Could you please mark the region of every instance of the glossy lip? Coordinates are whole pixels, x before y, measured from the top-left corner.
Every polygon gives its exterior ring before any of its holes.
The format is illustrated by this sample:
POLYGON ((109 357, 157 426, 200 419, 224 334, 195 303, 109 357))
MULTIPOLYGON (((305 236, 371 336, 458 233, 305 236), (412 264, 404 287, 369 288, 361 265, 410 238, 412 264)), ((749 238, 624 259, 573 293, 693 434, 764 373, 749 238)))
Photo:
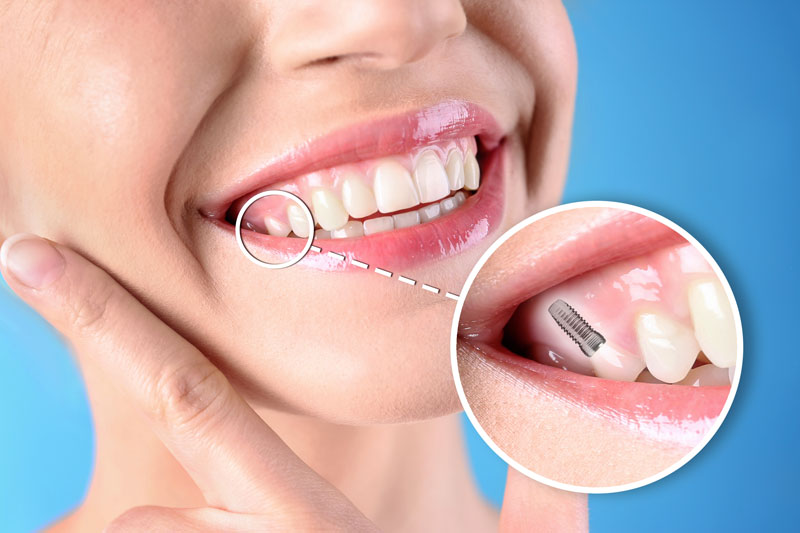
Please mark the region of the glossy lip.
MULTIPOLYGON (((407 152, 435 141, 472 136, 478 137, 480 146, 481 186, 464 204, 452 212, 431 222, 407 228, 358 238, 315 240, 314 244, 326 251, 335 251, 346 256, 346 261, 338 261, 324 254, 309 253, 298 265, 316 269, 365 271, 349 265, 353 258, 383 268, 408 268, 430 260, 457 254, 487 238, 500 223, 504 206, 503 181, 506 153, 503 134, 494 118, 483 108, 468 102, 449 100, 421 110, 352 126, 308 142, 277 157, 256 172, 236 182, 218 197, 202 204, 199 212, 219 229, 234 238, 234 226, 224 219, 228 209, 245 195, 251 196, 273 184, 313 171, 352 162, 407 152)), ((243 229, 242 236, 247 245, 257 256, 259 248, 268 253, 271 261, 282 261, 297 254, 306 240, 270 236, 243 229)))
POLYGON ((502 367, 523 369, 519 374, 526 385, 540 388, 615 424, 622 424, 651 439, 689 447, 697 445, 709 433, 723 409, 732 387, 695 387, 623 382, 587 376, 542 364, 512 353, 501 345, 502 329, 520 303, 551 287, 587 271, 685 240, 682 236, 656 220, 637 213, 608 210, 600 213, 593 221, 560 245, 544 250, 529 258, 529 265, 514 272, 479 295, 473 306, 470 302, 471 288, 464 305, 458 328, 458 345, 460 350, 469 350, 502 367))

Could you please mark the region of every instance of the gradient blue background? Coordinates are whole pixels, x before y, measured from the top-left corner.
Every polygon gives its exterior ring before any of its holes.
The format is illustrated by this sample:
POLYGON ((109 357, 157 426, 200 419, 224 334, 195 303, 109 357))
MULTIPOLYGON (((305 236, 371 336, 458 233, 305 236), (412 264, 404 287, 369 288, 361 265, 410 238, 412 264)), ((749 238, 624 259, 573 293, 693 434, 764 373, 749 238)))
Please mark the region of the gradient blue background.
MULTIPOLYGON (((796 325, 798 240, 795 214, 798 209, 800 155, 800 3, 787 1, 629 1, 567 0, 579 48, 580 74, 571 170, 564 201, 604 199, 636 204, 667 216, 692 233, 711 252, 726 273, 738 301, 744 324, 745 360, 740 388, 730 415, 713 441, 685 467, 659 482, 632 492, 590 497, 591 526, 594 531, 797 531, 795 484, 800 470, 798 451, 797 383, 800 378, 796 325)), ((0 530, 26 531, 41 525, 78 503, 88 481, 92 455, 91 423, 78 373, 56 337, 3 287, 0 291, 0 425, 0 530)), ((505 466, 468 427, 467 438, 478 480, 490 499, 500 504, 505 478, 505 466)))

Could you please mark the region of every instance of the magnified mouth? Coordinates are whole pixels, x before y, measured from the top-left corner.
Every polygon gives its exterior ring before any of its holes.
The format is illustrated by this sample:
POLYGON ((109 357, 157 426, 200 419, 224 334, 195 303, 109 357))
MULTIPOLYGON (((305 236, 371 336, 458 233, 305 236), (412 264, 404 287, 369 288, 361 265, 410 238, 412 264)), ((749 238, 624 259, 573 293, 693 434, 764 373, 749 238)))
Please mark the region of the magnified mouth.
MULTIPOLYGON (((333 270, 347 268, 350 258, 399 268, 459 253, 485 239, 499 223, 503 210, 503 188, 504 138, 492 117, 479 107, 462 102, 448 101, 431 108, 356 126, 315 140, 273 162, 244 182, 251 185, 230 202, 206 209, 204 214, 231 232, 243 205, 256 194, 268 190, 284 190, 297 196, 309 206, 315 218, 314 242, 323 249, 336 251, 346 256, 349 261, 332 263, 323 256, 307 256, 300 265, 333 270)), ((257 201, 243 214, 242 237, 250 250, 261 249, 274 258, 288 257, 298 252, 309 235, 310 228, 301 208, 288 199, 272 197, 257 201)))

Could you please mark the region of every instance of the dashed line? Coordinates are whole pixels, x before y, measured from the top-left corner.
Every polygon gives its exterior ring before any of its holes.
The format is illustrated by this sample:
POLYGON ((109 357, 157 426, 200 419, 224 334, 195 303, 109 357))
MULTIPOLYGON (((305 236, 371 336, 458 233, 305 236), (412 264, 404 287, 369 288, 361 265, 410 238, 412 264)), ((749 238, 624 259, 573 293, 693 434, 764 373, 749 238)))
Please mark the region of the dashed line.
POLYGON ((400 275, 399 275, 397 279, 401 282, 408 284, 412 286, 416 285, 416 281, 410 278, 400 275))
POLYGON ((328 250, 327 255, 336 259, 340 261, 344 261, 346 257, 342 254, 333 251, 329 251, 328 250))
POLYGON ((422 284, 422 289, 431 292, 435 294, 439 294, 440 293, 440 289, 427 284, 422 284))
POLYGON ((376 273, 384 276, 390 278, 392 277, 393 273, 387 270, 377 267, 375 267, 374 272, 376 273))
POLYGON ((310 250, 316 252, 316 253, 320 253, 321 252, 321 248, 315 245, 312 245, 310 248, 310 250))
POLYGON ((445 297, 449 298, 456 301, 459 299, 459 295, 454 294, 450 292, 446 292, 445 297))
POLYGON ((351 258, 351 264, 363 269, 368 269, 370 265, 366 263, 353 258, 352 260, 351 258))

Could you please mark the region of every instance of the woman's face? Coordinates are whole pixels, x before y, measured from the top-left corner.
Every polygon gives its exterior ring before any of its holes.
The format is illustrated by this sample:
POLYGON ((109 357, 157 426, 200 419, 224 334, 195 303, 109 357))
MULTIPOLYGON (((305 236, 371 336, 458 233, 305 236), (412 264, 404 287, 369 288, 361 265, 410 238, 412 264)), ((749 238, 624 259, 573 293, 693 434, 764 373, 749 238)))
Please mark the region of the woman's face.
MULTIPOLYGON (((104 268, 174 328, 203 350, 256 404, 351 423, 420 419, 458 409, 447 355, 454 302, 441 294, 458 291, 477 258, 502 231, 525 215, 558 202, 565 174, 576 76, 574 45, 564 7, 556 0, 525 2, 347 0, 341 3, 307 0, 300 2, 111 2, 10 3, 0 11, 4 39, 0 54, 0 177, 0 233, 32 232, 73 247, 104 268), (262 270, 247 260, 237 247, 230 216, 244 199, 265 188, 296 190, 313 208, 318 222, 333 215, 311 196, 318 185, 347 205, 342 176, 352 170, 374 196, 382 212, 346 219, 350 222, 405 212, 403 178, 411 177, 421 208, 442 196, 414 173, 427 146, 446 164, 449 152, 460 146, 463 159, 477 149, 482 182, 462 206, 427 223, 339 241, 319 238, 323 252, 285 270, 262 270), (396 273, 390 280, 350 264, 353 257, 396 273), (341 264, 323 253, 340 249, 348 258, 341 264), (419 281, 416 288, 397 282, 397 273, 419 281), (443 289, 439 296, 419 289, 423 282, 443 289), (395 174, 380 165, 394 160, 395 174)), ((297 240, 244 231, 254 248, 278 254, 296 249, 297 240)))

